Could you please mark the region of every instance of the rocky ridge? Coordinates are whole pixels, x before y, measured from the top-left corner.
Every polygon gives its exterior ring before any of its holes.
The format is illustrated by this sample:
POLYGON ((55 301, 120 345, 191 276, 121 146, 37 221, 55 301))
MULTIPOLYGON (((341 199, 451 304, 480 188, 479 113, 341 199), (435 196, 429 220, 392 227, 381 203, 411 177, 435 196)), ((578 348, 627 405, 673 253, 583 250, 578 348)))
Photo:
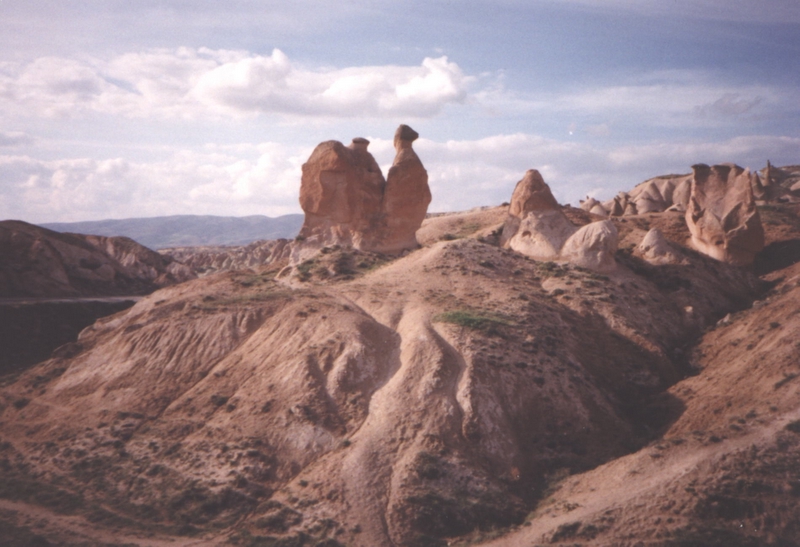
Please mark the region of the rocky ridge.
POLYGON ((0 253, 4 258, 0 266, 0 297, 108 296, 145 294, 161 287, 191 279, 196 276, 189 268, 170 257, 161 255, 127 238, 60 233, 23 222, 10 220, 0 222, 0 253))

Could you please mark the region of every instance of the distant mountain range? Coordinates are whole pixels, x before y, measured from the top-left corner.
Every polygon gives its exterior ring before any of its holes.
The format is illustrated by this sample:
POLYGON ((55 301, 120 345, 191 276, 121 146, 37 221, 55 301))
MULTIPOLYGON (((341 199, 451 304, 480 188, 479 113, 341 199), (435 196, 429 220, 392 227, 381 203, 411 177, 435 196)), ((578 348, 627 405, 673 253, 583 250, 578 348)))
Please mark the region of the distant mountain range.
POLYGON ((40 226, 56 231, 107 236, 126 236, 151 249, 159 249, 173 247, 213 245, 244 245, 256 240, 267 239, 292 238, 296 236, 303 222, 303 214, 291 214, 274 218, 258 215, 239 217, 231 217, 200 215, 180 215, 160 217, 119 219, 65 223, 45 223, 40 226))

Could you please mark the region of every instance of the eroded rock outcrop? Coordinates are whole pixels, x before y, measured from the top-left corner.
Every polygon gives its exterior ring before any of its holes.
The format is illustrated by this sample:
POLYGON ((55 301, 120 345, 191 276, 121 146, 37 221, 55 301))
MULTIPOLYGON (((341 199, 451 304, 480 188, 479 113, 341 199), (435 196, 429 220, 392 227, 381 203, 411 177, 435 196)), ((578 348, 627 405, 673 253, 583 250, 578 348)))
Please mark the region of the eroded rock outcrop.
POLYGON ((418 133, 405 124, 397 128, 394 138, 396 156, 387 176, 381 212, 382 233, 380 238, 374 242, 374 251, 393 253, 418 246, 415 233, 423 222, 432 198, 428 183, 428 173, 411 145, 418 137, 418 133))
POLYGON ((335 244, 348 245, 360 248, 369 246, 370 230, 380 213, 381 203, 386 182, 376 161, 367 150, 369 140, 357 138, 347 147, 337 141, 327 141, 318 145, 302 168, 302 175, 299 201, 305 215, 304 223, 299 235, 300 239, 316 243, 321 246, 335 244))
POLYGON ((737 265, 747 265, 752 263, 756 255, 764 246, 764 231, 756 206, 752 188, 757 175, 734 164, 726 164, 711 166, 699 164, 693 167, 693 174, 690 199, 685 216, 688 227, 692 235, 691 242, 696 249, 718 260, 737 265))
POLYGON ((618 246, 618 233, 616 228, 610 220, 606 220, 588 224, 577 230, 565 243, 561 250, 561 258, 582 267, 600 271, 608 271, 615 268, 615 261, 614 256, 618 246))
POLYGON ((672 245, 658 228, 654 228, 648 231, 638 246, 637 249, 644 259, 653 264, 669 264, 678 262, 679 259, 672 245))
POLYGON ((341 245, 374 252, 396 253, 418 246, 414 235, 424 219, 431 198, 426 171, 412 147, 412 143, 419 135, 409 127, 401 124, 395 135, 396 158, 386 180, 376 161, 367 149, 370 141, 358 137, 347 147, 337 141, 329 141, 319 144, 303 167, 300 195, 300 204, 306 216, 298 238, 302 241, 293 257, 297 259, 312 254, 324 246, 341 245))
POLYGON ((641 214, 671 210, 684 212, 688 203, 691 189, 691 175, 667 175, 653 178, 641 183, 629 192, 621 192, 616 196, 602 203, 591 197, 581 202, 581 208, 594 214, 602 216, 620 216, 641 214))
POLYGON ((515 188, 510 204, 507 218, 500 241, 501 245, 536 259, 545 260, 563 259, 585 267, 600 270, 609 270, 615 267, 614 257, 617 247, 617 230, 609 220, 590 224, 579 229, 567 218, 539 172, 535 170, 529 170, 515 188))
POLYGON ((501 245, 531 257, 549 259, 557 257, 566 240, 575 232, 576 228, 564 214, 538 170, 528 170, 522 180, 518 182, 512 195, 508 215, 501 238, 501 245))

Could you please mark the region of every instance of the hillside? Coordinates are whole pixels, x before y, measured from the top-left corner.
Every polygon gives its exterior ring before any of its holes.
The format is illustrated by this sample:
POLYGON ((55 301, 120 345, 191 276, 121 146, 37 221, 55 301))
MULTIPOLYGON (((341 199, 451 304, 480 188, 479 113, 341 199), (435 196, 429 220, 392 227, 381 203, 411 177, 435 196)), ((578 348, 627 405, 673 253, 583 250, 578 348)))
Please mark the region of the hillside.
POLYGON ((163 256, 125 237, 109 237, 79 234, 64 234, 19 221, 0 221, 0 255, 4 258, 0 264, 0 297, 60 297, 105 296, 146 294, 158 288, 196 277, 193 272, 172 258, 163 256))
MULTIPOLYGON (((622 250, 618 272, 603 276, 573 266, 535 261, 495 246, 490 239, 505 208, 428 219, 423 229, 426 247, 396 259, 334 248, 294 273, 290 283, 274 279, 280 264, 262 271, 227 272, 164 289, 82 333, 77 346, 35 367, 2 391, 3 507, 11 537, 88 544, 267 545, 282 537, 285 545, 423 545, 524 522, 532 511, 547 515, 514 533, 525 546, 537 537, 579 543, 589 536, 619 538, 640 521, 643 537, 651 533, 647 518, 660 518, 662 542, 692 534, 698 518, 710 518, 721 527, 754 513, 747 501, 770 509, 769 537, 797 539, 793 510, 780 484, 792 485, 796 435, 784 427, 798 418, 793 350, 798 330, 796 265, 758 277, 678 245, 689 237, 678 213, 651 214, 618 219, 622 250), (639 257, 634 245, 651 226, 660 226, 682 258, 682 265, 653 266, 639 257), (659 498, 679 489, 689 500, 669 509, 659 498), (732 369, 730 356, 720 350, 755 345, 732 369), (552 495, 557 478, 583 471, 552 495), (747 467, 749 486, 737 486, 737 470, 747 467), (651 515, 639 509, 643 499, 658 510, 651 515), (760 454, 758 468, 748 463, 751 452, 760 454), (607 493, 616 483, 619 497, 607 493)), ((788 206, 771 206, 767 230, 772 245, 798 238, 797 212, 788 206)), ((565 209, 576 222, 589 220, 584 211, 565 209)))
POLYGON ((219 245, 245 245, 257 240, 264 240, 295 237, 303 221, 303 216, 299 214, 292 214, 273 218, 260 215, 241 217, 228 217, 204 215, 178 215, 161 217, 118 219, 63 223, 45 223, 40 226, 56 231, 111 236, 125 236, 151 249, 159 249, 171 247, 219 245))

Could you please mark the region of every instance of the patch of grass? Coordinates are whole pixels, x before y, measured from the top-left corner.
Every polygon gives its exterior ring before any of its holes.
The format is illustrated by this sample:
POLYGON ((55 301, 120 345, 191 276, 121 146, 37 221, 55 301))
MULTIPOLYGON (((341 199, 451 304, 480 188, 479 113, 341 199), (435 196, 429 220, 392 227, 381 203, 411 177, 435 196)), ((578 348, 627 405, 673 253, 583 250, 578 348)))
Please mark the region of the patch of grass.
POLYGON ((491 333, 495 333, 499 327, 512 325, 512 322, 501 316, 479 313, 467 310, 455 310, 436 315, 433 319, 434 322, 442 322, 454 324, 467 328, 491 333))

